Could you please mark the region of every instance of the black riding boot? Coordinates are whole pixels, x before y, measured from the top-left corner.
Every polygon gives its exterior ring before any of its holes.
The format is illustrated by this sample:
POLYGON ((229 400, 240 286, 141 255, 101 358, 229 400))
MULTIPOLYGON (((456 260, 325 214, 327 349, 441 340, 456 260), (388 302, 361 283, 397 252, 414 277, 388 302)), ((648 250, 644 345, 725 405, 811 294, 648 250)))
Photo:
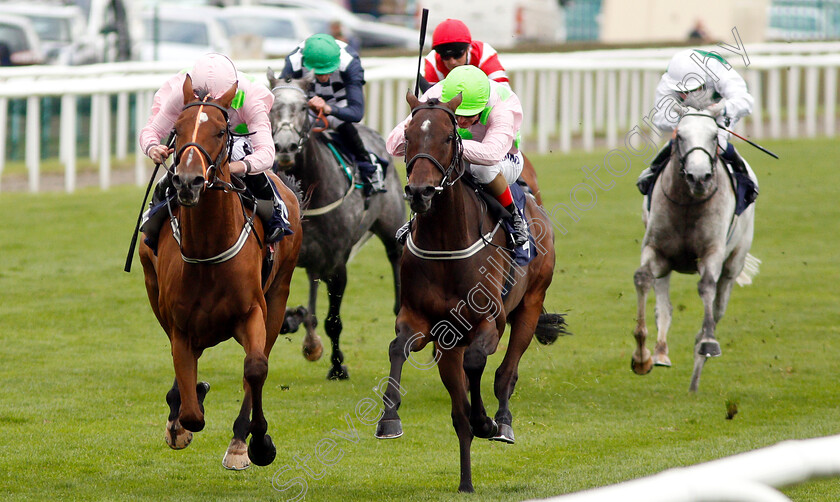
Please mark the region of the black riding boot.
MULTIPOLYGON (((160 208, 153 214, 151 210, 163 202, 167 194, 173 195, 175 191, 170 172, 166 172, 162 178, 157 183, 153 191, 152 199, 149 203, 149 209, 144 214, 141 229, 145 235, 145 241, 148 246, 156 252, 160 229, 167 216, 167 212, 164 208, 160 208)), ((172 204, 176 205, 178 200, 173 200, 172 204)))
POLYGON ((258 199, 272 202, 273 208, 272 214, 270 218, 263 218, 265 229, 265 237, 266 243, 273 243, 279 241, 285 234, 286 227, 284 223, 282 208, 279 199, 276 195, 268 176, 265 172, 252 175, 246 175, 244 179, 247 189, 258 199))
POLYGON ((519 247, 522 246, 528 242, 528 233, 527 226, 514 203, 513 203, 506 207, 509 212, 511 217, 511 221, 514 231, 513 238, 515 247, 519 247))
POLYGON ((367 197, 377 192, 384 192, 385 190, 383 169, 374 155, 367 151, 357 129, 353 123, 345 122, 336 128, 345 144, 350 148, 355 158, 363 183, 363 193, 367 197))
POLYGON ((745 185, 744 192, 744 199, 747 206, 756 200, 758 193, 758 187, 750 177, 745 163, 743 159, 731 143, 728 143, 726 149, 722 152, 721 157, 724 161, 730 165, 735 173, 739 183, 745 185))
POLYGON ((650 167, 645 169, 638 178, 636 184, 640 192, 644 195, 648 195, 654 184, 657 177, 667 164, 671 156, 672 140, 669 140, 658 153, 651 163, 650 167))

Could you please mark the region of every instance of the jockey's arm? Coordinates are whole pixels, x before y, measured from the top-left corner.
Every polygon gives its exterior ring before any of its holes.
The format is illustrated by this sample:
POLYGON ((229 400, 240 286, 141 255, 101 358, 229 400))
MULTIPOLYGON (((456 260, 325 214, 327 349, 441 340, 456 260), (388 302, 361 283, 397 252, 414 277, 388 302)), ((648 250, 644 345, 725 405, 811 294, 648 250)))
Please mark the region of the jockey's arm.
POLYGON ((269 114, 274 98, 270 91, 262 85, 252 85, 246 90, 247 98, 243 106, 239 111, 240 115, 248 126, 248 132, 252 133, 249 137, 253 152, 242 159, 231 163, 230 167, 233 174, 253 174, 266 171, 272 167, 275 155, 275 149, 271 129, 269 114))
MULTIPOLYGON (((386 149, 391 156, 403 156, 405 153, 405 130, 411 120, 412 116, 410 113, 405 119, 395 126, 386 138, 386 149)), ((440 99, 442 87, 439 85, 433 85, 419 97, 419 102, 425 102, 429 99, 434 98, 440 99)))
POLYGON ((662 78, 656 88, 652 112, 653 112, 652 123, 659 131, 668 132, 674 130, 679 119, 674 109, 677 101, 677 96, 667 85, 662 78))
POLYGON ((329 114, 345 122, 357 123, 361 121, 364 115, 364 95, 362 87, 363 81, 353 80, 349 82, 345 82, 345 89, 347 106, 343 107, 337 107, 332 104, 329 105, 331 109, 329 114))
POLYGON ((716 88, 718 92, 726 101, 725 109, 725 114, 733 123, 741 118, 751 114, 753 109, 754 99, 749 93, 744 79, 733 69, 719 73, 719 80, 716 84, 716 88))
POLYGON ((463 140, 463 158, 470 163, 482 165, 493 165, 501 162, 514 145, 515 127, 513 114, 508 112, 498 114, 489 121, 483 138, 479 140, 463 140))
POLYGON ((183 106, 183 96, 182 89, 184 78, 183 74, 178 74, 169 80, 155 93, 150 116, 145 127, 140 131, 138 140, 142 151, 147 155, 152 147, 159 145, 162 140, 168 136, 183 106))

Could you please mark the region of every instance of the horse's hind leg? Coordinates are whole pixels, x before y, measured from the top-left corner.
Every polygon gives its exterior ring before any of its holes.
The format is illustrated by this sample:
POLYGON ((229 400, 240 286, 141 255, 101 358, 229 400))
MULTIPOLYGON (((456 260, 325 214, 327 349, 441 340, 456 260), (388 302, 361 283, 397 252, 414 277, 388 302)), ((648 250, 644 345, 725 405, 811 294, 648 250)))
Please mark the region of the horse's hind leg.
POLYGON ((247 381, 243 378, 244 395, 242 401, 240 412, 233 426, 233 437, 227 449, 223 458, 223 465, 226 469, 235 470, 243 470, 249 467, 251 463, 248 453, 246 442, 250 427, 250 416, 252 408, 252 398, 251 389, 247 381))
POLYGON ((660 366, 671 367, 671 362, 668 356, 667 335, 671 324, 673 308, 670 299, 669 291, 670 281, 670 273, 662 277, 654 280, 654 289, 656 297, 656 301, 655 314, 657 326, 657 340, 653 357, 653 361, 656 366, 660 366))
POLYGON ((512 424, 512 414, 509 407, 510 400, 518 379, 518 366, 522 356, 529 346, 536 328, 544 298, 544 292, 535 300, 530 300, 527 295, 521 306, 510 314, 511 330, 509 344, 502 362, 496 372, 494 388, 495 395, 499 402, 499 407, 495 417, 499 429, 498 433, 492 440, 513 444, 515 440, 512 424))
POLYGON ((317 324, 316 310, 317 294, 320 278, 318 274, 307 269, 307 275, 310 283, 309 296, 309 311, 304 317, 304 326, 306 334, 303 342, 302 349, 304 357, 310 361, 318 361, 322 355, 323 349, 321 340, 319 336, 315 331, 317 324))
MULTIPOLYGON (((170 408, 165 434, 165 439, 167 443, 171 448, 176 450, 186 448, 192 442, 193 434, 182 426, 179 419, 181 400, 178 384, 176 379, 166 396, 166 401, 170 408)), ((203 402, 209 387, 208 382, 198 382, 196 390, 200 407, 203 412, 203 402)))
POLYGON ((343 380, 349 378, 346 366, 343 364, 344 358, 343 353, 340 349, 339 341, 342 330, 342 323, 340 315, 340 309, 347 281, 346 268, 344 264, 337 266, 335 272, 331 275, 327 281, 329 303, 329 307, 324 326, 325 331, 330 338, 332 347, 331 366, 327 378, 331 380, 343 380))
POLYGON ((631 363, 631 367, 634 372, 641 375, 649 373, 652 369, 653 363, 650 352, 645 346, 647 337, 646 314, 646 303, 647 295, 654 280, 653 276, 648 267, 643 265, 634 273, 634 282, 637 293, 637 310, 636 327, 634 331, 634 335, 637 346, 632 356, 631 363))
POLYGON ((476 437, 490 439, 498 434, 498 425, 494 420, 487 416, 481 395, 481 378, 485 369, 488 355, 494 353, 499 340, 498 328, 495 323, 487 323, 479 328, 479 332, 464 353, 464 369, 469 387, 471 402, 469 420, 472 432, 476 437))

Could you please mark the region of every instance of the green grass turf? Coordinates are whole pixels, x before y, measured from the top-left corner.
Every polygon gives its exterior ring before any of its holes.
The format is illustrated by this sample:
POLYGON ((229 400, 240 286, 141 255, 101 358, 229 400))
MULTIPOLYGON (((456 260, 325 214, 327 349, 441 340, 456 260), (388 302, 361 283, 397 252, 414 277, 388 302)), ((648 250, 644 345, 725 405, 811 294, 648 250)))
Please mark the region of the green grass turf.
MULTIPOLYGON (((594 202, 578 189, 579 204, 593 203, 575 222, 561 213, 556 219, 568 232, 557 237, 557 265, 545 306, 550 311, 566 312, 573 335, 547 347, 534 343, 524 357, 512 406, 517 443, 511 446, 476 439, 472 449, 475 496, 459 496, 457 441, 451 425, 449 399, 436 372, 405 366, 402 439, 382 441, 373 438, 374 426, 358 422, 354 410, 388 372, 387 346, 393 335, 391 280, 382 245, 372 240, 351 263, 343 313, 343 345, 351 380, 327 382, 328 355, 312 364, 300 356, 300 333, 280 339, 271 357, 266 393, 268 428, 279 449, 274 465, 228 473, 220 465, 242 394, 242 349, 232 341, 206 351, 199 362, 199 376, 213 385, 205 403, 207 426, 184 451, 171 451, 162 440, 168 408, 163 397, 174 379, 168 342, 149 309, 138 259, 131 274, 121 271, 142 194, 142 188, 87 189, 74 194, 0 193, 0 484, 2 499, 69 500, 286 500, 297 490, 276 491, 297 477, 307 481, 306 500, 518 500, 555 495, 631 479, 771 445, 782 440, 837 434, 838 424, 837 272, 838 208, 835 196, 840 177, 835 162, 840 150, 835 140, 766 142, 783 160, 774 160, 745 145, 740 145, 762 181, 752 253, 764 261, 752 287, 735 288, 730 306, 717 331, 724 355, 707 363, 697 395, 688 394, 693 338, 700 326, 702 306, 696 292, 697 276, 675 276, 671 284, 674 315, 670 339, 671 369, 657 368, 647 376, 635 376, 630 369, 636 301, 632 278, 639 261, 641 199, 633 184, 642 164, 637 162, 620 178, 598 171, 607 190, 594 187, 594 202), (336 441, 335 462, 327 467, 315 460, 317 443, 327 437, 336 441), (726 420, 726 401, 737 401, 739 414, 726 420), (311 475, 295 466, 307 454, 311 475), (359 438, 347 435, 349 418, 359 438)), ((603 165, 604 153, 534 156, 546 207, 569 202, 570 191, 586 179, 581 167, 603 165)), ((813 481, 784 490, 795 501, 840 500, 840 481, 813 481)), ((502 356, 492 355, 483 384, 488 411, 495 412, 491 377, 502 356)), ((304 272, 297 270, 290 305, 302 304, 307 296, 304 272)))

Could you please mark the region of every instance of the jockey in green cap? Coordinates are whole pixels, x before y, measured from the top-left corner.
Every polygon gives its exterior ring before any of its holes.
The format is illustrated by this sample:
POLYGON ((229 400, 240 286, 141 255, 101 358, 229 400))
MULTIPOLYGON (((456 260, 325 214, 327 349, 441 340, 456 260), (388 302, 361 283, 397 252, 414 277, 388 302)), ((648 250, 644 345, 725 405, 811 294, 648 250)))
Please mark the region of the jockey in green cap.
MULTIPOLYGON (((469 164, 469 170, 476 180, 509 211, 514 232, 513 239, 516 246, 522 246, 528 242, 527 226, 515 206, 509 185, 516 182, 525 164, 519 147, 519 129, 521 125, 523 112, 519 98, 505 85, 489 80, 486 74, 476 66, 464 65, 453 69, 442 82, 431 87, 420 98, 421 103, 436 97, 445 103, 461 93, 462 101, 455 113, 459 135, 463 138, 463 160, 469 164)), ((405 155, 405 129, 411 119, 411 114, 392 130, 385 142, 390 155, 405 155)), ((398 231, 398 237, 406 237, 410 222, 398 231)))
POLYGON ((358 166, 364 186, 363 190, 366 197, 385 190, 383 165, 376 156, 368 152, 355 125, 364 117, 364 72, 358 54, 344 42, 334 39, 331 35, 320 33, 309 37, 287 56, 285 66, 280 77, 287 79, 302 79, 306 70, 314 73, 314 80, 307 92, 309 108, 316 113, 321 112, 325 115, 330 126, 338 132, 344 144, 350 148, 358 166))

